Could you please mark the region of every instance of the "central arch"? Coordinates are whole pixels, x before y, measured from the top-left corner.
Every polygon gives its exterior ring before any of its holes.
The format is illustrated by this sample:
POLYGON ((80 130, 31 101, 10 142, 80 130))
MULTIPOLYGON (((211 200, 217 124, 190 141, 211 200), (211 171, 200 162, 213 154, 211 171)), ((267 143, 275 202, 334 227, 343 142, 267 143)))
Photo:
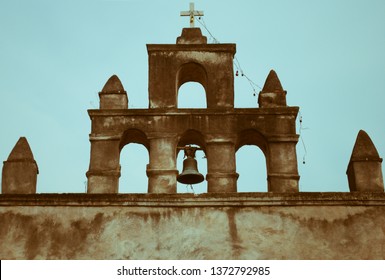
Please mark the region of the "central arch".
MULTIPOLYGON (((177 100, 179 100, 179 89, 186 83, 192 84, 196 83, 200 84, 203 88, 205 93, 206 106, 207 108, 209 103, 208 100, 208 82, 207 73, 203 66, 197 63, 193 62, 189 62, 180 66, 179 70, 177 71, 176 82, 176 86, 177 100), (192 81, 194 83, 188 83, 192 81)), ((195 85, 195 89, 200 87, 195 85)), ((177 103, 177 107, 179 107, 179 101, 177 103)))
POLYGON ((178 99, 177 103, 178 108, 207 108, 206 95, 206 93, 203 87, 200 83, 194 82, 188 82, 183 84, 180 88, 178 92, 178 99))
MULTIPOLYGON (((205 176, 207 172, 206 147, 203 135, 197 130, 189 129, 182 134, 179 139, 177 147, 183 147, 187 145, 198 146, 201 150, 196 151, 196 158, 199 172, 205 176)), ((180 193, 187 192, 202 193, 206 193, 208 189, 207 184, 207 180, 200 183, 193 186, 193 190, 189 189, 189 187, 178 182, 177 185, 177 192, 180 193)), ((180 173, 182 172, 182 169, 184 157, 184 152, 178 149, 176 155, 177 167, 180 173)))

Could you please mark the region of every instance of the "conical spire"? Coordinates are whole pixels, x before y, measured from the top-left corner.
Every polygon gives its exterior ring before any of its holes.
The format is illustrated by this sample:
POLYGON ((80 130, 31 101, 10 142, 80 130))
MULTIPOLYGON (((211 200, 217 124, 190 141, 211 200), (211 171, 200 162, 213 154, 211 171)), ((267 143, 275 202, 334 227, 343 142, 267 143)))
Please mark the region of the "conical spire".
POLYGON ((116 75, 112 75, 108 80, 104 86, 101 92, 99 92, 100 102, 100 109, 128 109, 128 97, 126 92, 120 80, 116 75))
POLYGON ((372 141, 366 132, 362 130, 360 130, 357 137, 347 169, 347 173, 350 191, 380 192, 384 192, 384 186, 381 165, 382 161, 372 141))
POLYGON ((377 150, 368 134, 364 131, 360 130, 357 136, 355 144, 352 153, 351 157, 351 161, 360 160, 374 159, 378 159, 380 158, 377 150))
POLYGON ((275 71, 273 70, 272 69, 266 79, 262 92, 274 92, 279 93, 284 92, 283 88, 277 75, 275 71))
POLYGON ((279 79, 275 71, 272 69, 267 77, 263 88, 260 92, 258 98, 259 108, 263 108, 286 107, 286 93, 283 89, 279 79))
POLYGON ((30 147, 26 138, 24 137, 20 137, 18 141, 12 150, 8 158, 8 161, 27 160, 34 161, 34 159, 32 151, 30 147))
POLYGON ((118 75, 112 75, 108 80, 104 86, 101 92, 106 93, 117 93, 124 92, 124 89, 122 84, 120 80, 117 76, 118 75))

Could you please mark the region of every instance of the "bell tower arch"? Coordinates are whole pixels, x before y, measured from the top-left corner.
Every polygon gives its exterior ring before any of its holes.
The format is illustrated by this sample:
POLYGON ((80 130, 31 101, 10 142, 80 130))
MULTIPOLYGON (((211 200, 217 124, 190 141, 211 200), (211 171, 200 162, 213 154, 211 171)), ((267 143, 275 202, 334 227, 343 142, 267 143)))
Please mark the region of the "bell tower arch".
POLYGON ((177 108, 177 93, 179 88, 183 83, 191 81, 200 82, 206 91, 207 108, 231 108, 234 106, 233 59, 236 49, 235 44, 207 44, 207 38, 203 36, 199 28, 184 28, 181 36, 177 38, 176 44, 149 44, 147 47, 149 58, 149 108, 177 108))

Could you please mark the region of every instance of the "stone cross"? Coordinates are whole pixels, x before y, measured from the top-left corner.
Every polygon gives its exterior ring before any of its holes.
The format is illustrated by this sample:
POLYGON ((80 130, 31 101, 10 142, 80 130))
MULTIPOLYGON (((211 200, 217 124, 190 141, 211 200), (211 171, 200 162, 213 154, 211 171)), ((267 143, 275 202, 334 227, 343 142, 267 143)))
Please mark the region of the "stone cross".
POLYGON ((194 3, 190 3, 190 10, 188 11, 182 11, 180 14, 180 16, 189 16, 190 18, 190 28, 196 27, 195 26, 194 24, 195 18, 193 17, 198 16, 204 16, 204 15, 203 11, 195 11, 194 8, 194 3))

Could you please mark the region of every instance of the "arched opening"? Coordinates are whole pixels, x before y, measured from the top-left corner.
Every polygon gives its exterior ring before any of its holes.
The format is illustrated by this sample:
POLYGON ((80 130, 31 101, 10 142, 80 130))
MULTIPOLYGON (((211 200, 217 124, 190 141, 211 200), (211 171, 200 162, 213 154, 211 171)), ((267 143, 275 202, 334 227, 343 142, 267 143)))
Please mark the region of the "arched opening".
MULTIPOLYGON (((180 137, 177 147, 184 147, 188 145, 190 146, 199 148, 195 154, 195 158, 197 161, 198 170, 205 178, 207 173, 207 160, 205 154, 205 143, 203 135, 199 131, 193 130, 188 130, 180 137)), ((177 193, 203 193, 207 192, 207 181, 205 180, 199 184, 195 184, 191 186, 183 184, 178 182, 177 185, 177 193)), ((182 173, 183 167, 184 155, 184 151, 177 149, 177 168, 179 171, 179 173, 182 173)))
POLYGON ((237 183, 237 188, 238 192, 268 192, 267 181, 267 172, 265 155, 260 148, 254 145, 245 145, 238 150, 236 154, 236 166, 237 172, 239 176, 237 183))
POLYGON ((123 147, 121 151, 120 156, 121 176, 119 180, 119 193, 148 193, 148 179, 146 173, 146 167, 149 161, 148 151, 144 145, 132 143, 123 147))
POLYGON ((192 62, 181 65, 177 73, 176 80, 177 104, 177 108, 207 108, 207 92, 208 86, 207 79, 207 75, 206 71, 203 66, 197 63, 192 62))
POLYGON ((266 138, 261 133, 255 129, 246 129, 238 133, 236 148, 236 168, 239 175, 237 186, 238 192, 261 192, 268 191, 268 185, 267 178, 269 162, 268 161, 269 158, 268 145, 266 138))
POLYGON ((200 83, 196 82, 187 82, 182 85, 179 89, 178 94, 178 108, 207 108, 206 95, 205 89, 204 88, 200 83))
POLYGON ((121 176, 119 180, 119 193, 148 193, 148 178, 146 172, 146 168, 149 161, 149 143, 146 134, 138 129, 128 129, 123 134, 120 143, 120 156, 121 176))

